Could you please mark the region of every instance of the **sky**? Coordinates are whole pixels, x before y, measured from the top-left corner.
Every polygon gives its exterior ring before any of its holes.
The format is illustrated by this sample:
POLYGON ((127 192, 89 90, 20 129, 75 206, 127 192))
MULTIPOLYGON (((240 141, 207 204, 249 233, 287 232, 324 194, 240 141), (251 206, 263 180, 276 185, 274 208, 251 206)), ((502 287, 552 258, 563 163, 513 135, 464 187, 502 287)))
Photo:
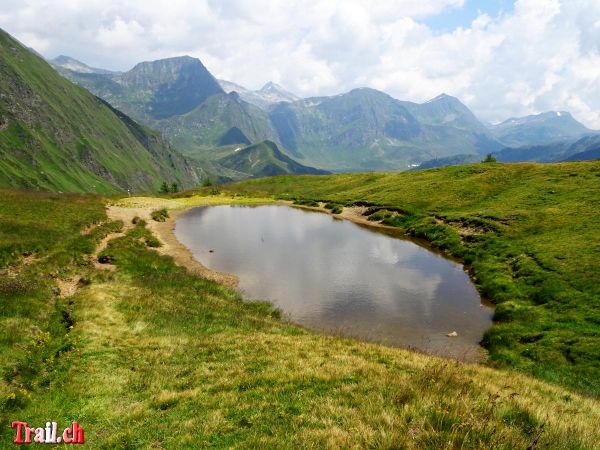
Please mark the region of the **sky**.
POLYGON ((276 82, 300 96, 334 95, 359 87, 370 87, 384 91, 398 99, 422 102, 443 93, 458 97, 483 120, 494 123, 508 118, 552 110, 568 111, 587 126, 600 130, 600 0, 198 0, 11 0, 2 0, 0 27, 49 58, 65 54, 93 66, 115 70, 128 70, 138 62, 187 54, 199 58, 215 77, 232 81, 252 89, 258 89, 268 81, 276 82))

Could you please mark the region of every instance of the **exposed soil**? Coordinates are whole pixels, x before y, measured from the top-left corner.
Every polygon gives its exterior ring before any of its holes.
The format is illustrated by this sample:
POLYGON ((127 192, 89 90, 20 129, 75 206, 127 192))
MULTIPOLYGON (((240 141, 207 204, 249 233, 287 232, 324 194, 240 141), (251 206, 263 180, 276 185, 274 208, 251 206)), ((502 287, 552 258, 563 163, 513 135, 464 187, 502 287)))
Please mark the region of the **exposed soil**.
POLYGON ((303 209, 328 213, 334 217, 349 220, 356 223, 373 227, 397 230, 399 228, 383 224, 377 221, 370 221, 367 216, 363 215, 367 210, 367 207, 362 206, 342 207, 342 212, 339 214, 334 214, 329 210, 324 207, 325 203, 319 201, 319 207, 315 207, 295 204, 292 202, 287 201, 282 203, 284 203, 290 206, 303 209))
MULTIPOLYGON (((164 207, 160 202, 160 198, 156 203, 148 202, 143 206, 127 207, 112 205, 108 207, 107 213, 110 219, 123 221, 125 227, 129 228, 133 226, 132 221, 136 216, 146 221, 148 227, 162 244, 162 246, 155 249, 158 253, 171 256, 177 265, 186 268, 189 272, 230 287, 234 287, 238 285, 239 279, 235 275, 214 271, 204 266, 194 258, 191 252, 176 239, 174 231, 177 218, 186 210, 182 209, 169 209, 169 213, 170 217, 164 222, 158 222, 151 219, 150 215, 152 211, 164 207)), ((116 236, 109 236, 109 240, 115 237, 116 236)), ((98 264, 101 266, 107 266, 104 264, 98 264)))

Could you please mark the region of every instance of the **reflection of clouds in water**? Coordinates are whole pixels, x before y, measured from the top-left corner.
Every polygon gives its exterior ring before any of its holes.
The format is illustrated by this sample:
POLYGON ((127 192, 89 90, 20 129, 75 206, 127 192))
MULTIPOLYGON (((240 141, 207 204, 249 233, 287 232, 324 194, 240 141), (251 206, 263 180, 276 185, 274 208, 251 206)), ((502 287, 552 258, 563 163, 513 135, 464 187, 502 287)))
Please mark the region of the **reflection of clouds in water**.
MULTIPOLYGON (((379 234, 346 221, 333 221, 331 216, 278 206, 266 206, 251 208, 235 208, 224 206, 207 208, 184 215, 179 221, 176 230, 178 238, 189 247, 198 259, 213 269, 235 273, 240 277, 240 287, 248 297, 271 300, 293 319, 312 326, 330 329, 340 326, 352 330, 352 334, 365 336, 380 335, 397 342, 407 342, 418 347, 429 334, 447 330, 446 316, 464 321, 463 326, 469 326, 469 316, 461 313, 466 311, 479 319, 472 311, 480 303, 477 294, 467 277, 456 265, 411 242, 379 234), (213 255, 206 252, 211 248, 216 249, 213 255)), ((490 320, 487 316, 482 322, 482 327, 488 326, 490 320)), ((480 336, 469 343, 474 346, 480 336)))

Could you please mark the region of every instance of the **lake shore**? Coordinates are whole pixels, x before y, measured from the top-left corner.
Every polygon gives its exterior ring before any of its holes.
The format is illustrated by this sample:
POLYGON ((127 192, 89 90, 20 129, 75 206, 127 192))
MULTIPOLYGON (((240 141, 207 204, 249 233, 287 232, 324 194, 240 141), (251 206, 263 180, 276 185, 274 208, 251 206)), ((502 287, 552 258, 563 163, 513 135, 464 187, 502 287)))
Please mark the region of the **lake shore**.
POLYGON ((334 214, 325 208, 323 203, 318 207, 313 207, 298 205, 288 201, 274 201, 270 199, 250 199, 218 196, 197 196, 183 199, 174 199, 154 197, 132 197, 124 198, 113 204, 107 205, 107 215, 112 220, 121 220, 126 229, 133 226, 132 221, 136 216, 145 220, 149 229, 153 232, 160 241, 162 245, 156 249, 158 253, 172 257, 177 265, 185 268, 191 273, 235 289, 239 282, 238 277, 233 274, 215 271, 205 266, 195 258, 191 251, 178 240, 175 234, 175 229, 178 218, 192 208, 208 206, 235 204, 253 206, 264 204, 279 204, 301 209, 329 214, 335 218, 348 220, 363 226, 393 230, 397 231, 397 228, 368 220, 363 214, 365 207, 345 207, 341 214, 334 214), (151 212, 163 208, 169 209, 169 217, 163 222, 157 222, 151 218, 151 212))
POLYGON ((257 204, 274 203, 268 199, 263 199, 256 202, 251 202, 229 197, 204 197, 198 196, 182 199, 173 199, 153 197, 131 197, 122 199, 115 203, 107 206, 107 215, 112 220, 121 220, 127 229, 133 226, 132 221, 136 216, 146 221, 148 227, 163 245, 155 249, 158 253, 172 257, 176 265, 186 268, 188 272, 216 282, 231 288, 235 288, 239 281, 238 277, 232 274, 215 271, 206 267, 194 257, 191 251, 177 240, 175 230, 177 219, 189 210, 196 207, 221 205, 226 204, 257 204), (169 217, 163 222, 154 221, 151 217, 151 212, 163 208, 169 209, 169 217))

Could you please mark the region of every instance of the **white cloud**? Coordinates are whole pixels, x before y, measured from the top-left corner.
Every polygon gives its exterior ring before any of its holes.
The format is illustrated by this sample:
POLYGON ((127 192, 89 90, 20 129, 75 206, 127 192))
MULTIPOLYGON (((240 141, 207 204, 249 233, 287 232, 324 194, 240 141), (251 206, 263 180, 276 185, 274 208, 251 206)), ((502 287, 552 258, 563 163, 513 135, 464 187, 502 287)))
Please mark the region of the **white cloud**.
POLYGON ((132 0, 124 2, 120 0, 5 0, 0 15, 0 26, 51 58, 63 52, 94 66, 125 70, 140 61, 185 54, 199 57, 215 75, 256 89, 271 79, 302 95, 330 95, 361 86, 373 86, 401 99, 423 101, 445 92, 459 97, 483 119, 493 121, 552 109, 568 110, 589 126, 600 128, 600 3, 596 0, 518 0, 513 10, 497 17, 481 14, 471 23, 449 32, 441 32, 424 25, 423 19, 464 5, 466 0, 344 0, 285 1, 267 0, 132 0))

